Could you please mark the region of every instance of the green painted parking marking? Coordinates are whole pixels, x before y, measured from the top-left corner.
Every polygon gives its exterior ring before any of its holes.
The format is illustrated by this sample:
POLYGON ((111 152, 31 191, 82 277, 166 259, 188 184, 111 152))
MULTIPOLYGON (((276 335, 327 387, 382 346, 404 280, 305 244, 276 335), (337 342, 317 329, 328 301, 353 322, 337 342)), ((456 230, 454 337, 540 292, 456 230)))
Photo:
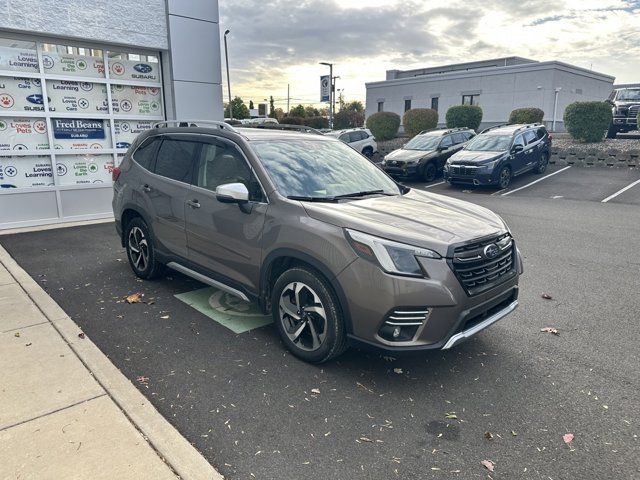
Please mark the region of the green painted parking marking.
POLYGON ((237 334, 239 334, 268 325, 272 323, 272 317, 269 315, 263 315, 257 305, 253 303, 247 303, 227 293, 212 287, 209 287, 175 295, 175 297, 213 320, 237 334))

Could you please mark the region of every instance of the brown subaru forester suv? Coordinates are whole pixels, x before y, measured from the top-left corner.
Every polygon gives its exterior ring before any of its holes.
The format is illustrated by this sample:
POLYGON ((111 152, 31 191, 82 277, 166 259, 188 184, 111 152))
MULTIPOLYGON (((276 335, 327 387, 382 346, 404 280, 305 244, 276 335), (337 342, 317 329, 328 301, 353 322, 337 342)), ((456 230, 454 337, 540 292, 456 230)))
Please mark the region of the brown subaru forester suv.
POLYGON ((283 131, 234 128, 219 122, 164 122, 137 137, 118 168, 113 169, 114 189, 113 207, 117 229, 134 273, 145 280, 162 275, 166 266, 247 301, 257 302, 265 313, 271 313, 284 343, 297 356, 309 362, 324 362, 342 353, 352 340, 395 352, 451 348, 509 314, 517 307, 518 279, 523 269, 520 254, 505 222, 491 211, 469 203, 400 185, 358 152, 332 137, 283 131))

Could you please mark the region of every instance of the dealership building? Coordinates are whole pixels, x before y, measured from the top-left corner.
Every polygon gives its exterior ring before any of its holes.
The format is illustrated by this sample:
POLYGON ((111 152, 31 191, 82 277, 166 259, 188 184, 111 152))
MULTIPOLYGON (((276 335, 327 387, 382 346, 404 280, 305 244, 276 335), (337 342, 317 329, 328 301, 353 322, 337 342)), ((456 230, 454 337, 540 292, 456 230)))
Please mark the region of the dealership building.
POLYGON ((223 120, 221 76, 218 0, 113 0, 97 2, 82 0, 73 2, 45 0, 25 2, 8 0, 0 20, 0 229, 111 217, 111 172, 137 134, 152 127, 154 123, 166 119, 198 119, 223 120))
POLYGON ((386 80, 366 84, 366 116, 379 111, 390 111, 401 115, 411 108, 431 108, 439 111, 439 125, 444 126, 446 110, 451 106, 465 104, 480 105, 483 110, 482 128, 507 121, 512 110, 524 107, 538 107, 544 111, 544 121, 549 127, 553 127, 555 111, 556 130, 564 130, 562 119, 565 107, 576 101, 605 100, 612 91, 614 77, 557 61, 540 62, 520 57, 508 57, 496 59, 402 71, 390 70, 386 72, 386 80))

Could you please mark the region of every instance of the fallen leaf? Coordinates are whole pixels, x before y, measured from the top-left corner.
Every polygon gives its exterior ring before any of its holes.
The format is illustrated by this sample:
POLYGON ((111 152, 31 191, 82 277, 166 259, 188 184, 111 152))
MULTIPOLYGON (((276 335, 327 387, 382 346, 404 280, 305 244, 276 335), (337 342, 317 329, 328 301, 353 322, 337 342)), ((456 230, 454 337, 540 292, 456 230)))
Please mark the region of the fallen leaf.
POLYGON ((78 336, 80 339, 84 339, 85 338, 85 334, 82 332, 81 331, 78 335, 78 336))
POLYGON ((518 435, 513 429, 511 432, 512 436, 516 436, 518 435))
POLYGON ((541 332, 546 333, 550 333, 555 335, 559 335, 559 333, 558 329, 551 327, 546 327, 541 329, 541 332))
POLYGON ((397 374, 402 374, 403 372, 402 368, 393 368, 395 369, 393 371, 397 374))
POLYGON ((566 443, 564 444, 570 445, 571 443, 574 439, 574 435, 572 433, 568 433, 564 435, 563 436, 563 441, 566 443))
POLYGON ((20 333, 19 332, 15 332, 14 335, 16 337, 20 337, 20 333))
POLYGON ((160 317, 162 319, 169 319, 170 317, 169 315, 165 315, 160 317))
POLYGON ((28 342, 25 346, 29 347, 30 346, 32 345, 31 341, 29 344, 28 342))
POLYGON ((492 433, 488 431, 487 430, 484 434, 484 437, 488 440, 493 440, 494 437, 492 433))
POLYGON ((480 463, 491 472, 494 472, 494 464, 492 461, 488 460, 484 460, 480 462, 480 463))
POLYGON ((312 391, 311 392, 315 394, 320 394, 320 390, 318 388, 314 388, 310 390, 312 391))
POLYGON ((366 437, 360 437, 359 440, 363 442, 367 442, 371 443, 374 441, 366 437))
POLYGON ((540 296, 544 299, 550 300, 554 299, 553 298, 550 294, 544 293, 540 296))
POLYGON ((136 380, 141 383, 145 384, 149 381, 149 377, 142 376, 138 376, 136 380))
POLYGON ((140 293, 135 293, 129 295, 125 297, 125 301, 130 304, 138 303, 142 303, 142 296, 144 296, 140 293))
POLYGON ((445 418, 448 419, 458 419, 457 414, 456 416, 455 412, 447 412, 449 413, 445 413, 445 418))

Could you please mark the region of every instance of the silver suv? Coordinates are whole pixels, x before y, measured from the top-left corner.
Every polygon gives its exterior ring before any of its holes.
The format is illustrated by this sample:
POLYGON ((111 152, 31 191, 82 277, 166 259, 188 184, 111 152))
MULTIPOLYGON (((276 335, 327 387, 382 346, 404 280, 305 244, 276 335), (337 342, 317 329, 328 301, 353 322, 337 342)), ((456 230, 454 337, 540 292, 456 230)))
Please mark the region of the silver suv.
POLYGON ((265 313, 271 312, 284 344, 297 356, 309 362, 324 362, 346 350, 349 339, 393 351, 451 348, 515 310, 522 263, 511 232, 499 216, 479 206, 399 185, 379 168, 341 141, 325 136, 283 131, 234 128, 218 122, 208 125, 185 122, 173 127, 166 121, 137 138, 114 173, 113 207, 117 229, 134 273, 144 280, 160 276, 168 267, 248 301, 256 301, 265 313))

